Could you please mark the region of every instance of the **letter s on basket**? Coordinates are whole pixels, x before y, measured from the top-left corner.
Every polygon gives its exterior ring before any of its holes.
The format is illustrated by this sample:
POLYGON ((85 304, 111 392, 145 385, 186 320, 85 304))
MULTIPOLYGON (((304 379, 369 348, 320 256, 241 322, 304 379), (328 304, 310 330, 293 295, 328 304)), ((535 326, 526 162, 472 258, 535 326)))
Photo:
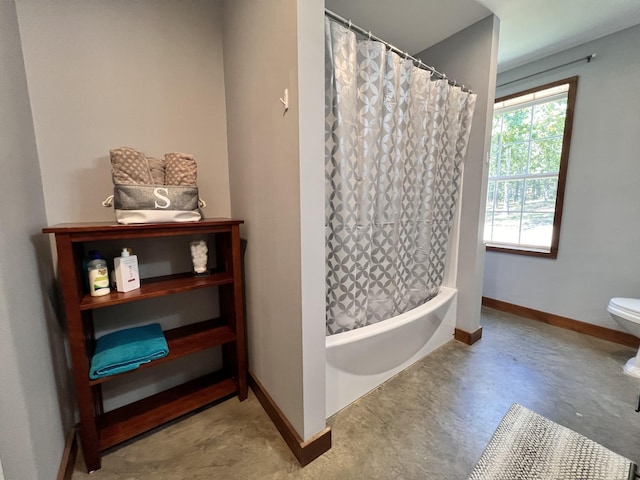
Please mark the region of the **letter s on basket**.
POLYGON ((162 204, 159 204, 158 201, 155 201, 155 208, 165 209, 169 207, 171 203, 170 199, 166 196, 162 195, 161 192, 165 194, 166 195, 168 195, 168 189, 166 188, 159 187, 154 189, 154 195, 161 200, 162 200, 166 203, 162 204))

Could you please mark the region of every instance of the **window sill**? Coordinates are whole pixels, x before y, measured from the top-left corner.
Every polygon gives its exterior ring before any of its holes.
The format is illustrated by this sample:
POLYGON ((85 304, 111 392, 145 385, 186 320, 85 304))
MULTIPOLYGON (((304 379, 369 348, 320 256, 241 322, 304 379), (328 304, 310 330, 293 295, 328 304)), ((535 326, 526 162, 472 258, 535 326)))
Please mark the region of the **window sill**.
POLYGON ((555 251, 537 247, 513 245, 496 244, 486 243, 485 244, 486 251, 515 254, 518 255, 542 257, 544 258, 555 259, 557 258, 557 249, 555 251))

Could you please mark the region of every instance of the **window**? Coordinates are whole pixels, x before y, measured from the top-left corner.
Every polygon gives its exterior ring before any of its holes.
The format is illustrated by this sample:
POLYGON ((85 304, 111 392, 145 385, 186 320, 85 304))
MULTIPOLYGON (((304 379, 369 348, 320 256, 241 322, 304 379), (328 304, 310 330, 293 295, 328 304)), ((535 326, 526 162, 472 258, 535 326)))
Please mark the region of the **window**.
POLYGON ((557 258, 562 208, 578 76, 536 88, 497 99, 495 103, 492 130, 490 165, 484 233, 487 250, 499 251, 557 258))

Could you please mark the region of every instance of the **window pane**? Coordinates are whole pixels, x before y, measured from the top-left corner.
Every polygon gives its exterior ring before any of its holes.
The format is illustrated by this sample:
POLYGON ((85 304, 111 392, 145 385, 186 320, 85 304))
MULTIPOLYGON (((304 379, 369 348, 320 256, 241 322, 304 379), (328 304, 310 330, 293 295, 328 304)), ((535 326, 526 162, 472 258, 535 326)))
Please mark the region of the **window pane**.
POLYGON ((487 201, 485 213, 485 221, 484 232, 483 237, 485 241, 491 241, 493 218, 493 205, 495 193, 495 181, 489 181, 487 191, 487 201))
POLYGON ((485 220, 483 236, 483 241, 488 242, 492 241, 493 216, 491 212, 487 212, 485 216, 485 220))
POLYGON ((526 182, 526 189, 525 200, 523 208, 525 215, 530 212, 542 212, 553 213, 555 208, 557 185, 557 178, 545 178, 543 179, 528 179, 526 182))
POLYGON ((496 200, 495 207, 496 211, 510 213, 514 211, 520 213, 524 182, 523 180, 512 180, 508 181, 496 181, 496 200))
POLYGON ((490 154, 489 177, 495 177, 498 173, 498 153, 500 149, 498 137, 494 137, 492 140, 490 154))
POLYGON ((528 152, 528 143, 516 143, 514 144, 503 144, 501 151, 501 156, 499 164, 498 175, 500 176, 517 175, 526 173, 528 152))
POLYGON ((502 121, 502 115, 500 114, 496 114, 498 115, 494 115, 492 125, 492 138, 494 137, 498 138, 501 133, 502 121))
POLYGON ((534 106, 533 114, 532 139, 562 135, 564 127, 566 112, 566 98, 557 100, 534 106))
POLYGON ((521 244, 540 247, 550 247, 551 243, 553 228, 553 223, 554 213, 538 213, 536 214, 527 214, 523 215, 522 224, 522 231, 520 241, 521 244))
POLYGON ((529 173, 555 173, 559 172, 562 147, 562 138, 559 137, 550 139, 531 142, 531 156, 529 169, 529 173))
POLYGON ((530 137, 530 125, 531 121, 532 107, 528 107, 503 114, 503 124, 502 139, 503 143, 522 142, 528 141, 530 137))
POLYGON ((493 205, 495 193, 495 186, 496 182, 494 181, 490 181, 488 182, 487 193, 487 199, 486 210, 488 214, 492 209, 493 211, 493 205))
POLYGON ((502 243, 519 244, 520 216, 520 212, 515 213, 499 212, 495 212, 492 236, 492 241, 502 243))

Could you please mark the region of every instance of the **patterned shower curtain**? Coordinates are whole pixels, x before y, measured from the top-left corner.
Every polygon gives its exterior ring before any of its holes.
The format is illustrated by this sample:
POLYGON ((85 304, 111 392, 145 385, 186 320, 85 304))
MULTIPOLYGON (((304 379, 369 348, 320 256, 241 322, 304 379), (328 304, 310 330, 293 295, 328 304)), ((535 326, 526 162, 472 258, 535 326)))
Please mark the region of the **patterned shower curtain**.
POLYGON ((390 318, 424 303, 437 294, 443 279, 448 238, 461 181, 462 165, 467 146, 476 96, 451 85, 445 80, 431 80, 429 71, 415 67, 412 62, 386 50, 382 43, 356 39, 354 32, 325 17, 326 151, 325 155, 326 207, 326 318, 328 335, 350 330, 390 318))

